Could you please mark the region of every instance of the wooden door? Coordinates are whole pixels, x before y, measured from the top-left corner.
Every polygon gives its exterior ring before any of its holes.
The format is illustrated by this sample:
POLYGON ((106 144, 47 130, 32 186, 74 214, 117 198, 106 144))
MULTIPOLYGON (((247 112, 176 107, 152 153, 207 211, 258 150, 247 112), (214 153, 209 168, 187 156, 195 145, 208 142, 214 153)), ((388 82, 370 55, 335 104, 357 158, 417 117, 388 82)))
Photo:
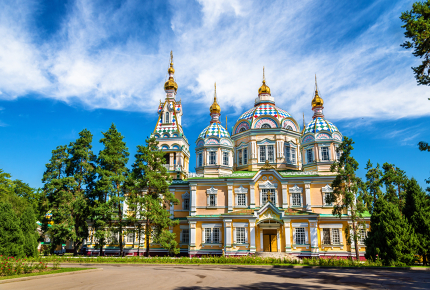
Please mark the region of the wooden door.
POLYGON ((263 235, 263 251, 266 252, 270 252, 271 250, 271 242, 270 235, 263 235))
POLYGON ((277 235, 270 235, 271 241, 271 252, 277 252, 277 235))

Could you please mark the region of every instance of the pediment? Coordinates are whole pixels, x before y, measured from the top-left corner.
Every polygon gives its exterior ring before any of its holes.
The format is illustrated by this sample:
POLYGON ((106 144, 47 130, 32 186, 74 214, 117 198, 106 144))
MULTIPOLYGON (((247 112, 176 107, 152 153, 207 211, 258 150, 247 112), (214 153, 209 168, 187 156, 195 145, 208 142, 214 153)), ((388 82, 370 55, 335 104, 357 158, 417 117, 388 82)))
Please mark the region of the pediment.
POLYGON ((182 199, 189 199, 190 197, 190 196, 189 192, 185 192, 187 193, 182 194, 182 199))
POLYGON ((333 191, 332 187, 328 184, 326 186, 322 187, 322 192, 333 192, 333 191))
POLYGON ((263 222, 266 220, 274 220, 281 221, 283 216, 283 211, 281 211, 277 208, 271 203, 270 202, 265 204, 256 214, 258 223, 263 222))
POLYGON ((302 193, 303 189, 303 188, 296 186, 298 185, 293 185, 295 186, 289 188, 289 192, 292 193, 302 193))
POLYGON ((260 189, 273 189, 277 188, 277 183, 272 183, 271 181, 267 180, 267 181, 260 183, 259 186, 260 189))
POLYGON ((243 187, 244 186, 240 186, 240 187, 235 189, 235 193, 247 193, 248 191, 248 189, 243 187))
POLYGON ((212 186, 211 188, 207 189, 207 194, 217 194, 218 189, 217 189, 212 186))

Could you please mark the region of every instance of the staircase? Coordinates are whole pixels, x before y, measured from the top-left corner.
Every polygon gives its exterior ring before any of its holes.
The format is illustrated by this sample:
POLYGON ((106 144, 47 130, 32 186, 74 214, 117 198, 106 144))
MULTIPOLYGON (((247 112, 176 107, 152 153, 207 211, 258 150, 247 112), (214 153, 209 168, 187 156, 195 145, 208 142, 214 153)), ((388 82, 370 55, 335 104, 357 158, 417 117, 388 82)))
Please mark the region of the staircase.
POLYGON ((284 252, 257 252, 254 254, 258 257, 267 258, 274 258, 283 259, 285 258, 291 260, 300 261, 300 258, 284 252))

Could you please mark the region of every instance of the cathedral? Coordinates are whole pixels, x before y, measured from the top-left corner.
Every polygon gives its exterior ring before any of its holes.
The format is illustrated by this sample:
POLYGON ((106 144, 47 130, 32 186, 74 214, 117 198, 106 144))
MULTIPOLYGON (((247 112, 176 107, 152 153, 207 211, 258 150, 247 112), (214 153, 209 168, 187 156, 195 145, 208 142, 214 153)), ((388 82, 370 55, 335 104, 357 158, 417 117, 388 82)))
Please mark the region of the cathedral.
MULTIPOLYGON (((223 127, 220 121, 221 111, 215 88, 213 104, 209 107, 210 117, 195 142, 195 152, 190 152, 190 144, 181 125, 184 109, 177 97, 178 85, 175 80, 175 70, 172 56, 168 71, 169 77, 164 86, 166 97, 158 106, 158 119, 152 135, 158 140, 160 149, 165 153, 166 167, 173 180, 170 190, 180 202, 170 207, 171 218, 179 220, 178 225, 171 229, 176 235, 182 255, 194 256, 211 255, 247 255, 262 252, 281 252, 300 257, 355 257, 354 245, 348 244, 344 230, 351 222, 346 212, 342 219, 332 215, 333 205, 325 201, 332 191, 331 184, 335 176, 330 170, 330 165, 340 157, 336 149, 342 141, 342 134, 336 126, 325 118, 323 111, 324 102, 319 93, 316 81, 314 97, 311 101, 313 116, 311 123, 301 125, 285 110, 278 107, 263 74, 263 80, 251 109, 240 115, 231 131, 223 127), (196 155, 195 172, 189 172, 190 153, 196 155)), ((126 253, 133 254, 136 250, 136 242, 143 249, 144 240, 137 242, 133 236, 126 236, 126 253)), ((361 229, 359 241, 360 255, 364 258, 365 249, 364 238, 369 227, 370 217, 366 217, 367 226, 361 229)), ((155 244, 150 244, 151 255, 161 255, 167 251, 155 244)))

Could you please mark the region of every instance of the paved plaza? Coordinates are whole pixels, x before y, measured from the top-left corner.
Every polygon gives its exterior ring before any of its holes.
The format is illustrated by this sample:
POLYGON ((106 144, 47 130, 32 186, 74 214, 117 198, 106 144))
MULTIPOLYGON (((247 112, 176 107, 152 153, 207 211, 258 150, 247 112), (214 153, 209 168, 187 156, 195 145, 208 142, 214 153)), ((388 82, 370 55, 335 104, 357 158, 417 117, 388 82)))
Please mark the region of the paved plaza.
POLYGON ((91 265, 91 267, 102 267, 104 271, 99 271, 84 273, 76 273, 69 275, 43 278, 25 281, 0 284, 0 289, 4 290, 15 289, 25 290, 74 289, 116 289, 173 289, 177 290, 230 289, 236 290, 243 289, 430 289, 430 271, 420 270, 411 270, 403 271, 399 270, 359 269, 291 268, 280 268, 265 266, 216 266, 158 265, 154 266, 148 265, 91 265))

